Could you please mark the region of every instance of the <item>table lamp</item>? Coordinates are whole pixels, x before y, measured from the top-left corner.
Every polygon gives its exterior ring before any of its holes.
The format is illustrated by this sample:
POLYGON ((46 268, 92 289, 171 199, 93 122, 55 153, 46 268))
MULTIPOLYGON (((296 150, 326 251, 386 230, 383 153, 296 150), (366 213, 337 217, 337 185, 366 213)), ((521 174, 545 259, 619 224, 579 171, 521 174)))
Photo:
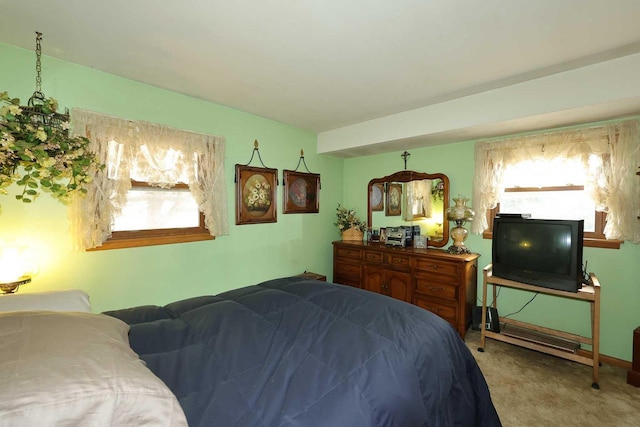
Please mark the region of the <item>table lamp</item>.
POLYGON ((471 221, 475 215, 475 212, 465 204, 470 200, 462 195, 458 195, 458 197, 452 200, 456 203, 447 209, 446 214, 448 220, 453 222, 457 225, 450 231, 450 233, 454 241, 453 245, 448 248, 448 252, 452 254, 466 254, 471 252, 465 245, 464 242, 467 238, 468 232, 463 226, 467 221, 471 221))

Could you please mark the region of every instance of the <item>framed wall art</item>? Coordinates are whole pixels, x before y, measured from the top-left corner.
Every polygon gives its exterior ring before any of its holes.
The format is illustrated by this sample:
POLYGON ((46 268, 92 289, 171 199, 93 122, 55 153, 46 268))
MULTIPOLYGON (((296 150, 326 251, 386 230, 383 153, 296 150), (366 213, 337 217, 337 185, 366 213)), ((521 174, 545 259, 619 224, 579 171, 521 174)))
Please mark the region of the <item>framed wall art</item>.
POLYGON ((277 186, 277 169, 252 167, 244 165, 236 164, 236 225, 263 223, 268 223, 277 222, 277 210, 276 206, 277 202, 276 192, 277 186))
POLYGON ((304 173, 288 170, 283 171, 284 190, 283 203, 284 203, 283 214, 298 213, 319 213, 320 174, 304 173))
POLYGON ((371 188, 370 201, 371 211, 382 211, 384 208, 384 187, 382 183, 375 183, 371 188))
POLYGON ((387 186, 385 214, 387 216, 397 216, 401 215, 402 211, 402 184, 396 184, 392 183, 387 186))

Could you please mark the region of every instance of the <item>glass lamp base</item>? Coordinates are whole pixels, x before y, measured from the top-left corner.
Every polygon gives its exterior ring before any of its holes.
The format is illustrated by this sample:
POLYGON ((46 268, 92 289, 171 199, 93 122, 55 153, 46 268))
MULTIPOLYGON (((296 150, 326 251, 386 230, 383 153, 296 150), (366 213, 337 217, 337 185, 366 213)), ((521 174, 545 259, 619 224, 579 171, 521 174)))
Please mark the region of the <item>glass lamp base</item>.
POLYGON ((465 228, 460 225, 458 225, 452 229, 450 233, 454 241, 454 244, 448 248, 448 252, 452 254, 466 254, 471 253, 469 249, 464 245, 464 241, 467 238, 468 232, 465 228))

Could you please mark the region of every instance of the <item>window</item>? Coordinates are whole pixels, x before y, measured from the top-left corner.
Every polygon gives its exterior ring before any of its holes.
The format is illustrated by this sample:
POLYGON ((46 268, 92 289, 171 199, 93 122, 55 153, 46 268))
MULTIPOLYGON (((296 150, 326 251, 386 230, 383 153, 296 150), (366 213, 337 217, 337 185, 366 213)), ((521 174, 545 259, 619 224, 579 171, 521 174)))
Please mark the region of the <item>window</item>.
MULTIPOLYGON (((508 213, 528 213, 534 218, 552 218, 557 219, 584 220, 585 244, 590 246, 619 248, 620 241, 615 240, 607 242, 604 232, 606 221, 606 213, 597 211, 595 202, 585 189, 589 175, 582 162, 577 159, 556 158, 551 160, 525 160, 506 167, 503 180, 505 187, 495 208, 488 211, 488 230, 483 233, 484 238, 491 238, 493 219, 499 212, 508 213)), ((601 167, 600 159, 596 156, 591 156, 589 164, 594 171, 601 167)))
POLYGON ((521 136, 495 141, 480 142, 476 144, 476 168, 474 180, 474 206, 479 213, 472 224, 472 232, 491 239, 493 219, 498 212, 511 213, 531 213, 535 218, 585 219, 585 246, 618 248, 622 240, 640 241, 640 227, 637 221, 630 220, 640 208, 637 196, 640 192, 640 187, 630 179, 634 169, 633 164, 639 161, 638 146, 638 120, 630 120, 581 129, 554 131, 541 134, 521 136), (479 214, 486 210, 486 216, 479 214))
POLYGON ((614 248, 619 248, 621 241, 614 239, 608 240, 604 233, 606 222, 606 212, 595 211, 595 204, 585 193, 583 186, 568 186, 570 187, 512 188, 506 188, 500 201, 494 209, 487 210, 487 221, 490 227, 482 233, 484 238, 492 238, 492 230, 493 220, 499 212, 508 213, 528 213, 535 218, 574 219, 584 219, 584 246, 614 248))
POLYGON ((127 194, 127 200, 120 215, 116 217, 112 229, 112 234, 101 246, 91 250, 98 250, 155 245, 173 243, 180 243, 215 239, 205 227, 204 213, 200 212, 197 205, 186 184, 180 183, 171 188, 162 188, 154 187, 145 182, 132 181, 132 187, 127 194))
POLYGON ((77 249, 93 250, 209 240, 216 236, 228 234, 227 202, 224 172, 224 138, 180 130, 153 123, 126 120, 83 110, 73 110, 72 115, 73 132, 89 137, 91 147, 106 165, 104 172, 98 172, 86 197, 75 200, 71 207, 71 229, 77 249))

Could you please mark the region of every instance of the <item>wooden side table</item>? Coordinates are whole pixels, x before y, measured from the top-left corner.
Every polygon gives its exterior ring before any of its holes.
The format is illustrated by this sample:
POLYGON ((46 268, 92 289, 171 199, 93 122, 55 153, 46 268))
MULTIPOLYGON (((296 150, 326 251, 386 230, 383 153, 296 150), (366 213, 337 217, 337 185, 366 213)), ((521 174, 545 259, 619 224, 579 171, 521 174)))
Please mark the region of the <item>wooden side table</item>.
POLYGON ((322 281, 326 282, 326 277, 327 276, 316 273, 306 271, 302 273, 295 276, 298 277, 303 277, 309 279, 315 280, 322 281))

